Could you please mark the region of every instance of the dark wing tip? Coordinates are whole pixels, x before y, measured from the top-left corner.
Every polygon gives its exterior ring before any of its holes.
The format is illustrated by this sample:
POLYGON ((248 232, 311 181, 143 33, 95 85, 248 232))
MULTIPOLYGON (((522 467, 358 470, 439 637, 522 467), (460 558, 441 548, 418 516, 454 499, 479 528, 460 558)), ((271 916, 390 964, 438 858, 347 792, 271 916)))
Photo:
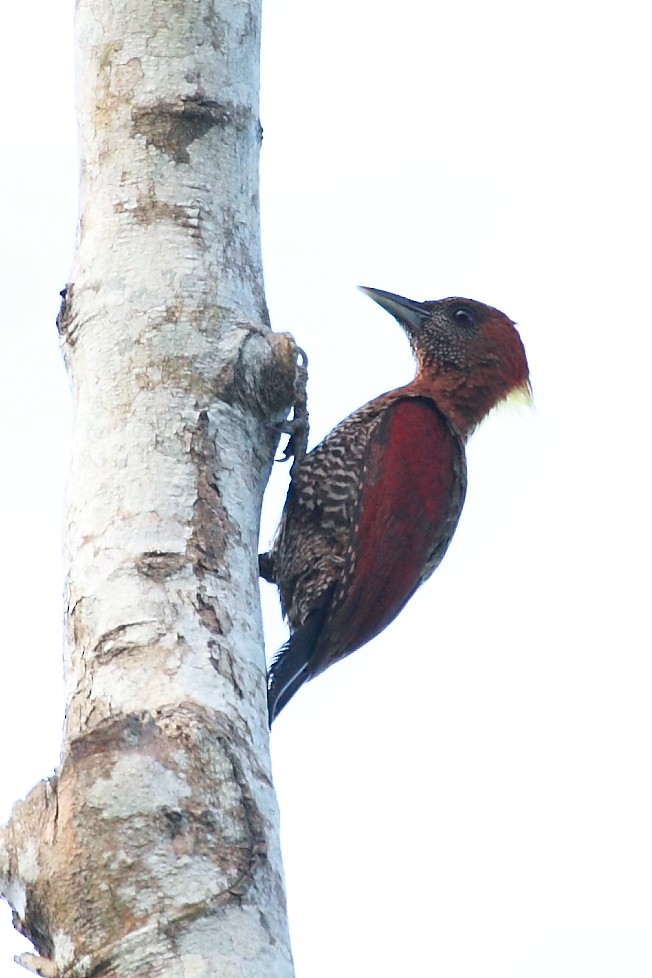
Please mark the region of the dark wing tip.
POLYGON ((279 651, 271 664, 268 676, 268 692, 267 696, 268 710, 268 718, 270 729, 273 722, 307 678, 308 665, 305 661, 296 668, 296 649, 292 648, 292 637, 279 651))
POLYGON ((328 616, 335 586, 331 585, 320 597, 318 604, 310 613, 303 624, 292 633, 286 643, 279 649, 270 666, 268 676, 268 714, 270 728, 273 721, 302 685, 321 670, 315 652, 328 616))

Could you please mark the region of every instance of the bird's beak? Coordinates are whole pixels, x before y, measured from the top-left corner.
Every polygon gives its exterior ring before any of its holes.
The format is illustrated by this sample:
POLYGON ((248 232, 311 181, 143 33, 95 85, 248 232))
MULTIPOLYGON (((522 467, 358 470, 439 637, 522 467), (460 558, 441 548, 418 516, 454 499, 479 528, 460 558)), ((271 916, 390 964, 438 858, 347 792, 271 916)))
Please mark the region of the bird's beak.
POLYGON ((359 289, 366 294, 392 315, 403 325, 411 331, 417 331, 423 326, 424 320, 429 318, 430 312, 424 308, 424 304, 414 301, 393 293, 373 288, 360 286, 359 289))

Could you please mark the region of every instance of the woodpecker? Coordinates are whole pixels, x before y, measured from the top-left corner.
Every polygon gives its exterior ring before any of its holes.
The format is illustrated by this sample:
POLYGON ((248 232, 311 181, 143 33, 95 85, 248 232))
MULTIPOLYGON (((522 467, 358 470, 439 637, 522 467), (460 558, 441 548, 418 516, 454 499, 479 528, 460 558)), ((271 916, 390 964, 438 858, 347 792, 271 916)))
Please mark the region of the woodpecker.
POLYGON ((409 339, 417 367, 413 382, 374 398, 342 421, 295 468, 280 524, 271 551, 260 556, 260 576, 277 585, 291 635, 272 661, 268 678, 269 726, 302 684, 373 639, 396 617, 419 586, 434 572, 447 550, 460 518, 467 486, 465 442, 493 406, 512 395, 528 400, 531 392, 526 352, 513 322, 500 311, 474 300, 454 297, 420 303, 373 287, 361 290, 397 319, 409 339))

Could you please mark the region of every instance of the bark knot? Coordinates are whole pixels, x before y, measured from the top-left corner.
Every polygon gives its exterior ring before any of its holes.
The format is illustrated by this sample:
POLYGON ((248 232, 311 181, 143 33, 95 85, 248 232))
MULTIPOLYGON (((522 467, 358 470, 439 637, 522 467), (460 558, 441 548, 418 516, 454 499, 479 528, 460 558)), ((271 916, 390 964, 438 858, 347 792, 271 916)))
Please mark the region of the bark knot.
POLYGON ((177 574, 184 568, 186 560, 185 554, 174 552, 152 551, 143 553, 136 561, 136 568, 141 575, 157 581, 163 581, 177 574))
POLYGON ((221 103, 207 98, 201 92, 188 96, 183 96, 175 101, 158 100, 150 106, 135 107, 131 114, 134 134, 144 136, 147 146, 153 146, 179 164, 190 162, 188 147, 196 140, 201 138, 214 127, 233 125, 239 130, 244 128, 251 115, 249 110, 229 102, 221 103))
POLYGON ((267 858, 265 818, 258 806, 251 783, 262 777, 251 743, 228 717, 187 701, 155 711, 127 714, 107 720, 68 744, 59 776, 37 786, 26 800, 17 804, 7 827, 0 834, 0 869, 4 891, 13 905, 15 926, 32 941, 43 962, 33 955, 28 963, 58 967, 57 975, 116 973, 126 942, 139 941, 155 915, 172 941, 190 922, 246 900, 260 865, 267 858), (74 944, 65 935, 74 934, 74 944))

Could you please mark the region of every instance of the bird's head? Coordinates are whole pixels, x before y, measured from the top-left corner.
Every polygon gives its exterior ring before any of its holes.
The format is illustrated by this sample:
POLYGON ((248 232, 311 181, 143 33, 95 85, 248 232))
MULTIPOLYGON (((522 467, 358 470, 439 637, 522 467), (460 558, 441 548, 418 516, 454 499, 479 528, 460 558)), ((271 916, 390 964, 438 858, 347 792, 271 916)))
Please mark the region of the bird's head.
POLYGON ((500 311, 475 300, 453 297, 433 301, 417 302, 386 291, 362 287, 363 291, 398 320, 408 337, 417 363, 417 375, 412 385, 431 395, 464 436, 468 435, 494 406, 507 398, 518 397, 529 400, 531 393, 527 360, 522 342, 513 322, 500 311))

